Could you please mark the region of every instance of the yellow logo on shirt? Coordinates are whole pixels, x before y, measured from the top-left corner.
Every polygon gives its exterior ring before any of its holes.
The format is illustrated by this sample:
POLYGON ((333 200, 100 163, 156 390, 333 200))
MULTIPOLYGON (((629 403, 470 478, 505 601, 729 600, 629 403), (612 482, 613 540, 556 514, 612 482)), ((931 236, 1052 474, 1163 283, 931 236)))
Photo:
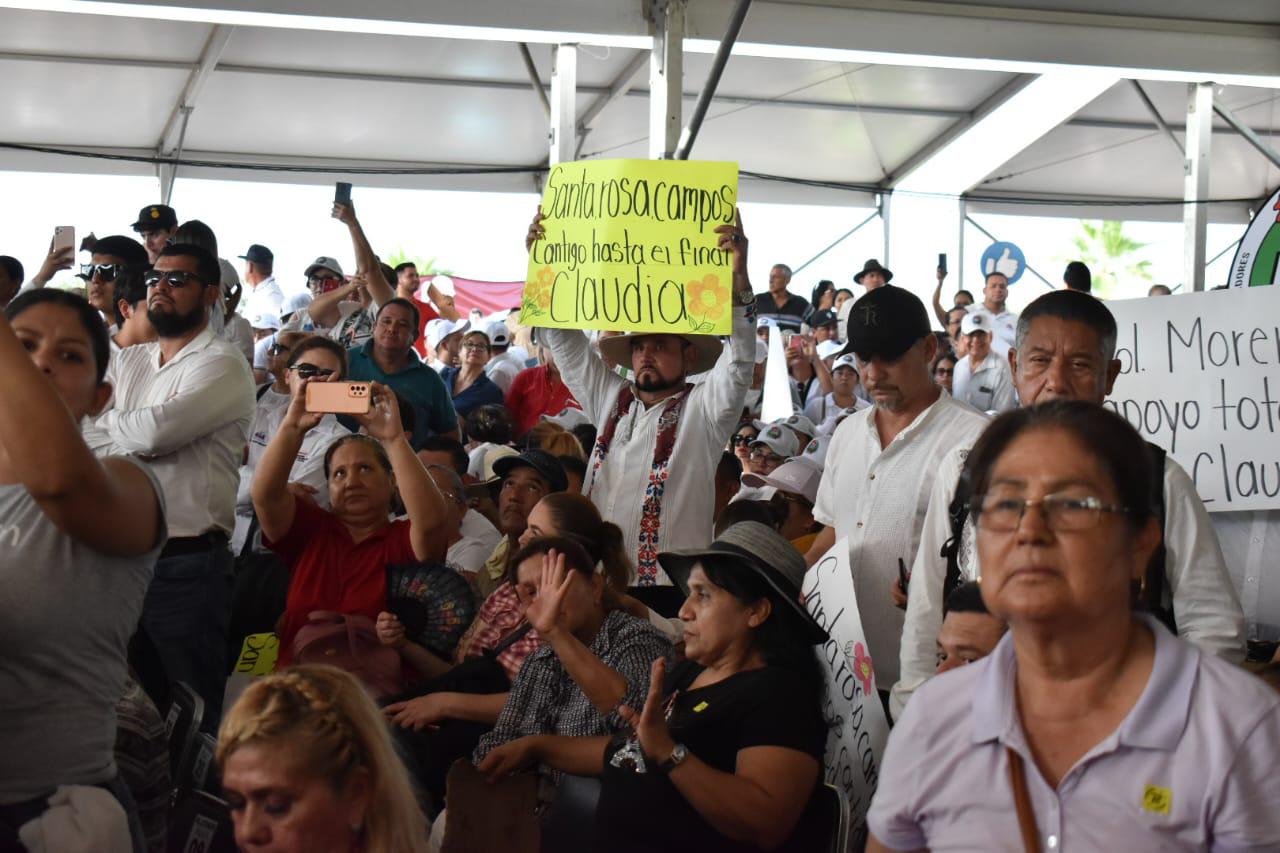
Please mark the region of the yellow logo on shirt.
POLYGON ((1142 801, 1142 808, 1147 811, 1168 816, 1171 810, 1172 794, 1171 789, 1149 784, 1145 786, 1142 801))
POLYGON ((704 711, 708 706, 709 708, 707 701, 702 701, 695 705, 693 709, 695 713, 704 711))

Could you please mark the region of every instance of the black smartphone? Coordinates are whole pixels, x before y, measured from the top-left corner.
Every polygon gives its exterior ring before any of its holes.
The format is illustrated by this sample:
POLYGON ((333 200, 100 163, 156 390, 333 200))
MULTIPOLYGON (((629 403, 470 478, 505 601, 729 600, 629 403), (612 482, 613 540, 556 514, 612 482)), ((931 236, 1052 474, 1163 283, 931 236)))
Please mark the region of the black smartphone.
POLYGON ((938 268, 942 270, 945 274, 947 271, 947 253, 939 253, 938 258, 938 268))
POLYGON ((338 204, 349 205, 351 201, 351 194, 352 184, 345 182, 336 182, 335 187, 335 192, 334 203, 338 204))
POLYGON ((904 595, 908 594, 908 589, 909 579, 904 560, 901 558, 898 559, 898 585, 900 590, 904 595))

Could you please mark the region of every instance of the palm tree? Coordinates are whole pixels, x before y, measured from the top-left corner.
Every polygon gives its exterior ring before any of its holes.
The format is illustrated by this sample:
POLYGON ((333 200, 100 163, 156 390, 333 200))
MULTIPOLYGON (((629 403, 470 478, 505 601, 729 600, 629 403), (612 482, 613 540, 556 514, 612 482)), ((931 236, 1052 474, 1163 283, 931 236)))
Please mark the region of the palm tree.
POLYGON ((409 262, 414 264, 420 275, 424 276, 436 274, 447 275, 453 275, 452 271, 438 267, 435 257, 425 259, 415 256, 411 256, 401 247, 388 255, 386 262, 394 268, 402 263, 409 262))
POLYGON ((1077 258, 1088 266, 1092 274, 1092 291, 1095 296, 1105 299, 1127 295, 1125 291, 1141 291, 1132 295, 1142 295, 1152 278, 1149 260, 1138 260, 1136 254, 1149 245, 1135 240, 1123 234, 1124 222, 1113 220, 1094 222, 1081 220, 1079 224, 1082 231, 1071 240, 1077 251, 1077 258))

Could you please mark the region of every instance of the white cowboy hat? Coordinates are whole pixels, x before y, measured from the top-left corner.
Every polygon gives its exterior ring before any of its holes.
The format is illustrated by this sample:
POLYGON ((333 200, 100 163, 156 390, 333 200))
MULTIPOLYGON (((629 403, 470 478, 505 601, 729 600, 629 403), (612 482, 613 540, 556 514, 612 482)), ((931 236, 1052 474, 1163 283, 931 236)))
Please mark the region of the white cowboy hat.
MULTIPOLYGON (((687 371, 688 375, 698 374, 709 370, 716 364, 723 350, 723 345, 719 337, 712 335, 693 335, 673 333, 677 335, 695 348, 697 354, 694 363, 687 371)), ((607 358, 626 367, 630 367, 632 341, 639 338, 662 333, 650 332, 630 332, 622 335, 601 339, 599 343, 601 354, 607 358)))

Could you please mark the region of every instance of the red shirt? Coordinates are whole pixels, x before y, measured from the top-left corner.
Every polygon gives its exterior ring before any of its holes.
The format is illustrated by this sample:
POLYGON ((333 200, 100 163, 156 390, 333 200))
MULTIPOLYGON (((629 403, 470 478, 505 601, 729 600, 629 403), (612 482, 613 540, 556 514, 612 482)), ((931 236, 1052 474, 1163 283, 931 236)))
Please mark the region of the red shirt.
POLYGON ((552 380, 548 366, 540 365, 522 371, 516 375, 506 395, 505 404, 514 418, 516 436, 522 436, 535 426, 543 414, 555 415, 568 407, 581 408, 558 375, 552 380))
POLYGON ((335 515, 310 502, 295 498, 295 517, 289 530, 279 541, 271 542, 263 535, 263 542, 289 566, 291 575, 280 636, 278 669, 289 665, 295 634, 306 624, 309 612, 319 610, 365 615, 373 619, 386 608, 386 565, 416 561, 410 539, 410 523, 406 520, 394 521, 357 544, 335 515))
POLYGON ((412 301, 418 311, 420 324, 417 338, 412 345, 419 355, 425 358, 426 354, 425 328, 431 320, 440 318, 439 314, 431 303, 419 301, 415 297, 412 301))

